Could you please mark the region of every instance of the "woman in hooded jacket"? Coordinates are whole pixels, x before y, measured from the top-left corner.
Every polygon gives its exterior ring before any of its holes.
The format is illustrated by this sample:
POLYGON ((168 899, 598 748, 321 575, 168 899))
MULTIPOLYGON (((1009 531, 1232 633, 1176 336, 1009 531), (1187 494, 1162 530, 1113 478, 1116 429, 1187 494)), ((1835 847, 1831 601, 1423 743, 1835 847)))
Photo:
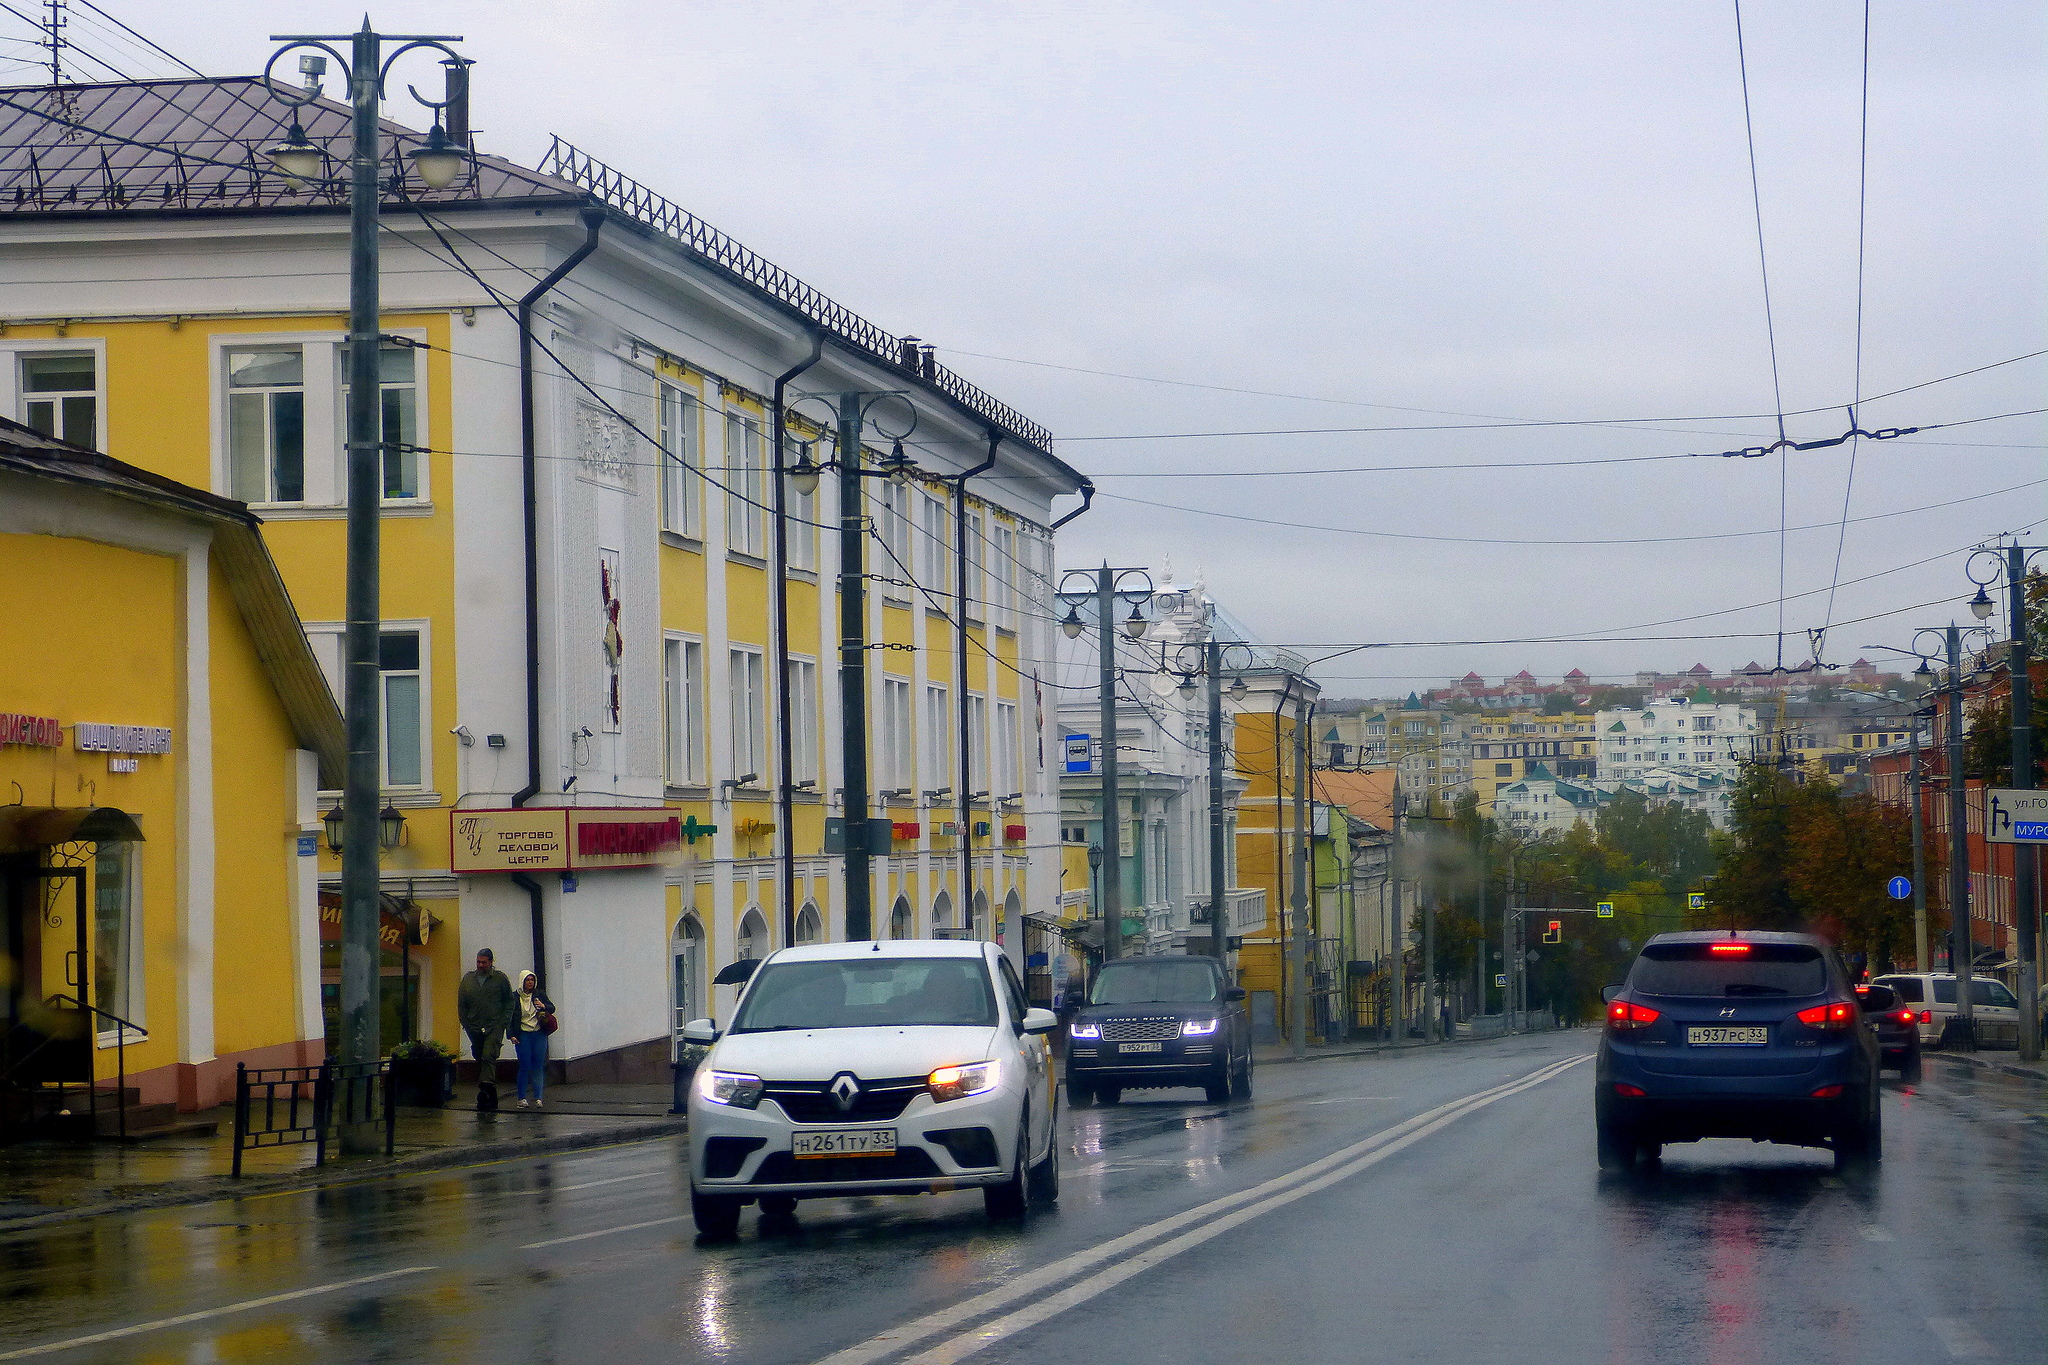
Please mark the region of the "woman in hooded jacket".
POLYGON ((553 1004, 539 989, 536 974, 529 970, 522 974, 515 998, 516 1012, 514 1031, 517 1060, 517 1094, 519 1107, 541 1108, 548 1051, 548 1038, 555 1012, 553 1004))

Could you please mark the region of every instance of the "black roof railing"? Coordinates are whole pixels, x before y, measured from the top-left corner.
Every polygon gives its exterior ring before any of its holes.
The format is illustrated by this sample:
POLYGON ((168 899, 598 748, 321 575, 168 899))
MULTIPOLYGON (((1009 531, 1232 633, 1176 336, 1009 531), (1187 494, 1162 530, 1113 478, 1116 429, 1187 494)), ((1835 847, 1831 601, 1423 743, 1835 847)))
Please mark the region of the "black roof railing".
POLYGON ((899 338, 829 298, 657 192, 555 136, 537 170, 574 184, 604 203, 676 241, 694 253, 790 307, 844 341, 948 395, 982 419, 1049 453, 1052 442, 1051 432, 934 360, 929 350, 920 350, 912 339, 899 338))

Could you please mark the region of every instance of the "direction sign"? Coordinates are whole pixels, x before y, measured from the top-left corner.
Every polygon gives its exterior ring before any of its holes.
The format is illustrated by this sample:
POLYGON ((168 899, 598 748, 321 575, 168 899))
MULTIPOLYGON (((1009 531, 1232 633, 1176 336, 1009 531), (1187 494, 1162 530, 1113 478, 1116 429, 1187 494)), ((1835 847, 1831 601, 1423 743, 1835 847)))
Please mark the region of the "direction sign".
POLYGON ((2032 790, 1992 789, 1987 792, 1985 835, 1988 842, 2014 844, 2048 844, 2048 792, 2032 790))
POLYGON ((1601 918, 1613 918, 1615 914, 1615 904, 1611 901, 1596 902, 1596 917, 1601 918))
POLYGON ((1688 905, 1690 909, 1699 910, 1706 908, 1706 897, 1704 893, 1695 892, 1688 895, 1688 905))
POLYGON ((1910 879, 1903 876, 1893 876, 1886 884, 1887 893, 1892 900, 1904 900, 1911 897, 1913 888, 1910 879))

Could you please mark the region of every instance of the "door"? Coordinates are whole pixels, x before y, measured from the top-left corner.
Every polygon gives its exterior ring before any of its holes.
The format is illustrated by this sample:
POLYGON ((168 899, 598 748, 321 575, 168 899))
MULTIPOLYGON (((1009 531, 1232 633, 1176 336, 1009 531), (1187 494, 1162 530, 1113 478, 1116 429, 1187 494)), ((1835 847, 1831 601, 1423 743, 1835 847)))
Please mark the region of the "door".
POLYGON ((84 868, 45 868, 33 857, 0 861, 0 894, 6 918, 5 1015, 0 1020, 0 1086, 26 1088, 55 1083, 91 1085, 94 1031, 78 1001, 90 1001, 90 920, 86 913, 84 868), (52 895, 52 879, 69 880, 71 895, 52 895))

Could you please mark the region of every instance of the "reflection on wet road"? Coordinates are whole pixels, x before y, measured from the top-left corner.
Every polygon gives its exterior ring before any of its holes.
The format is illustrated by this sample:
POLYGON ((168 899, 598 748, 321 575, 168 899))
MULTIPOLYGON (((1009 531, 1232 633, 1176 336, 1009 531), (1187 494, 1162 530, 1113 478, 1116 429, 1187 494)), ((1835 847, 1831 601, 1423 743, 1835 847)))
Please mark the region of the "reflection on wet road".
POLYGON ((1924 1087, 1887 1086, 1885 1165, 1867 1182, 1835 1177, 1825 1153, 1730 1142, 1669 1147, 1663 1165, 1617 1181, 1594 1175, 1586 1064, 1592 1035, 1581 1033, 1263 1069, 1253 1102, 1210 1106, 1193 1091, 1140 1092, 1119 1106, 1068 1113, 1061 1204, 1022 1227, 991 1226, 976 1194, 807 1202, 796 1219, 746 1219, 736 1245, 696 1245, 676 1143, 667 1141, 53 1226, 0 1239, 0 1360, 575 1362, 742 1360, 754 1365, 1034 1360, 1257 1361, 1525 1359, 1708 1362, 2039 1360, 2042 1292, 2048 1289, 2048 1139, 2038 1086, 1930 1065, 1924 1087))

